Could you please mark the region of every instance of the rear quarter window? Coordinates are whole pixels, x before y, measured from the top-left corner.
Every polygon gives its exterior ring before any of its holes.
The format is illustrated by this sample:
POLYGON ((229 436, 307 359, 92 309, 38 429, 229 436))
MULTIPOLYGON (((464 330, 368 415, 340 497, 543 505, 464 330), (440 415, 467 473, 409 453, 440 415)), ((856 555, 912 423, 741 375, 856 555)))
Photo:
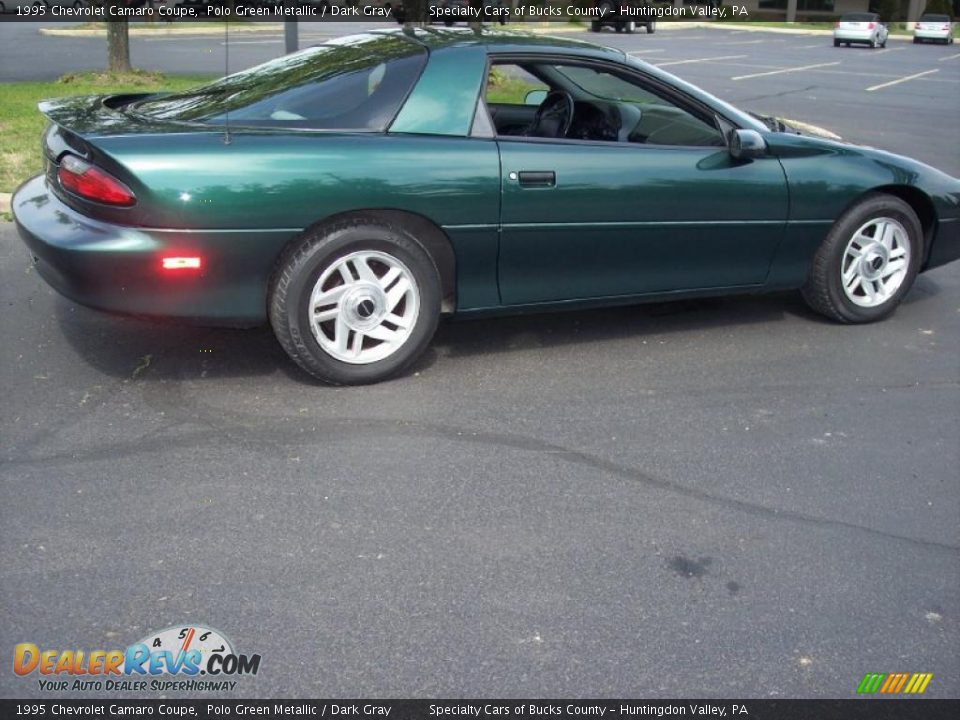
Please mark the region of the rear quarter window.
POLYGON ((218 125, 229 121, 231 126, 266 127, 330 130, 381 131, 386 129, 419 77, 428 57, 424 48, 403 38, 368 35, 353 39, 348 43, 330 43, 277 59, 196 89, 134 104, 132 111, 154 119, 218 125))

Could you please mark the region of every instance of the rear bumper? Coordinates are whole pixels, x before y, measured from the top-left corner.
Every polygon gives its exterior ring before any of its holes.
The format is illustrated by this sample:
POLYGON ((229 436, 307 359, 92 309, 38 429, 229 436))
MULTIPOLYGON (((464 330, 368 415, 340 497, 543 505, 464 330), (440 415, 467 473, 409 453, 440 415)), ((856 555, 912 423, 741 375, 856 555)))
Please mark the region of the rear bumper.
POLYGON ((874 30, 838 30, 834 30, 834 39, 846 42, 870 43, 875 37, 879 39, 879 34, 874 30))
POLYGON ((936 234, 932 243, 924 270, 935 268, 956 260, 960 259, 960 218, 951 218, 939 222, 936 234))
POLYGON ((917 28, 914 32, 914 37, 920 39, 931 39, 946 40, 950 38, 952 31, 948 30, 924 30, 917 28))
POLYGON ((266 320, 266 288, 273 263, 292 231, 203 230, 196 231, 130 227, 101 222, 82 215, 59 200, 46 185, 42 175, 25 182, 14 194, 10 205, 19 234, 31 252, 38 273, 53 288, 71 300, 101 310, 129 314, 186 318, 217 324, 256 325, 266 320), (185 255, 202 257, 201 270, 163 270, 162 258, 185 255))

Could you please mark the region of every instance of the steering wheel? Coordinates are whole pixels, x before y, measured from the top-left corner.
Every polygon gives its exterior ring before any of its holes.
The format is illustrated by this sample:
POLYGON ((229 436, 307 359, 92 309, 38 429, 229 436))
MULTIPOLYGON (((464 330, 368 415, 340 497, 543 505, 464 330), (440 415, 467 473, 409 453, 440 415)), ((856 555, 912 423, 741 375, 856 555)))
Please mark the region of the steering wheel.
POLYGON ((569 92, 562 90, 552 90, 537 109, 534 119, 527 133, 528 136, 553 138, 564 138, 570 130, 574 115, 574 100, 569 92))

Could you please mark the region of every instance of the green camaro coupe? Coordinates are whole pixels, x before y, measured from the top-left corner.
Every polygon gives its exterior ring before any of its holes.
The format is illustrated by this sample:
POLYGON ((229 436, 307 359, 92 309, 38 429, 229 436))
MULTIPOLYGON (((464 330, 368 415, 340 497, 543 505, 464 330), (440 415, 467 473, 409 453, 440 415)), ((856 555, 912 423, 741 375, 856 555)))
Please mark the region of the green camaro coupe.
POLYGON ((269 320, 283 349, 307 372, 330 383, 376 382, 408 367, 429 344, 441 314, 513 313, 537 309, 637 303, 646 300, 798 288, 814 309, 840 322, 872 322, 892 312, 920 272, 960 257, 960 181, 921 163, 885 152, 776 130, 729 105, 620 51, 562 39, 472 30, 395 30, 352 36, 293 54, 181 94, 70 98, 40 104, 50 123, 43 137, 46 172, 21 186, 11 202, 18 227, 42 276, 64 296, 109 311, 251 325, 269 320))

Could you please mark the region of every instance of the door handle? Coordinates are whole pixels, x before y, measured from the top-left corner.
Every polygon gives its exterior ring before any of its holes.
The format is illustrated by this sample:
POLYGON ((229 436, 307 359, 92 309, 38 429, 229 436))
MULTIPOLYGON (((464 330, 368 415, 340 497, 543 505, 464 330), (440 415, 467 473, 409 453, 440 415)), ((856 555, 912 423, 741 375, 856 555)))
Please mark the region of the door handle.
POLYGON ((556 186, 556 175, 554 171, 520 171, 518 174, 519 185, 525 187, 552 187, 556 186))

